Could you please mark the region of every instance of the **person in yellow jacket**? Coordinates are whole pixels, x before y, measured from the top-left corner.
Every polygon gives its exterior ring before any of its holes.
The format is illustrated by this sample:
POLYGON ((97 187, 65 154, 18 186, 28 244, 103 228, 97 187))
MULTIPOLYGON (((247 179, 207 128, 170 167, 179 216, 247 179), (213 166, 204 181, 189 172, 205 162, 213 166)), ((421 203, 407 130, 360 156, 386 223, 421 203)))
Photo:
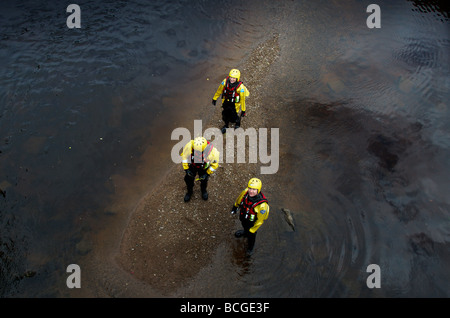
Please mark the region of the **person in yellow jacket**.
POLYGON ((187 188, 187 192, 183 201, 188 202, 192 197, 194 184, 196 173, 200 177, 196 180, 200 180, 200 185, 203 201, 208 199, 207 187, 209 176, 215 172, 219 165, 219 159, 220 153, 214 146, 203 137, 198 137, 186 144, 181 155, 183 168, 186 173, 184 178, 187 188))
POLYGON ((212 104, 216 106, 217 99, 222 95, 222 118, 225 124, 221 131, 225 134, 230 122, 235 123, 235 129, 240 128, 241 117, 245 117, 246 111, 246 99, 249 95, 249 91, 240 80, 241 75, 239 69, 233 69, 229 72, 229 76, 224 79, 219 86, 212 100, 212 104), (239 117, 239 111, 241 111, 241 115, 239 117))
POLYGON ((231 214, 235 214, 239 209, 239 218, 243 227, 243 230, 239 230, 235 232, 235 237, 240 237, 245 236, 248 240, 248 245, 247 250, 248 254, 251 254, 254 248, 257 231, 268 217, 269 213, 269 206, 268 201, 264 194, 261 192, 262 184, 261 180, 257 178, 251 178, 246 189, 241 192, 234 204, 232 209, 231 214))

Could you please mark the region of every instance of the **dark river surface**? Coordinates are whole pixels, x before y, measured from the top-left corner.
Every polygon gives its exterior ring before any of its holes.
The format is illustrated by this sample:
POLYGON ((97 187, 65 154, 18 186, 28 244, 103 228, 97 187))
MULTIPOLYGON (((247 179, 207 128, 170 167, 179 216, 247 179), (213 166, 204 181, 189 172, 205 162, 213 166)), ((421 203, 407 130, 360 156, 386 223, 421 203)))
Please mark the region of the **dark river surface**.
MULTIPOLYGON (((229 68, 242 67, 250 51, 272 34, 279 34, 280 54, 261 85, 267 85, 265 101, 290 119, 279 122, 282 158, 276 178, 280 181, 280 196, 270 198, 273 206, 290 208, 297 228, 293 232, 276 208, 258 233, 258 251, 251 260, 233 260, 208 277, 177 293, 181 296, 253 297, 450 297, 450 217, 449 12, 441 1, 377 1, 381 12, 381 28, 369 28, 366 23, 369 1, 77 1, 81 9, 81 29, 69 29, 66 24, 68 3, 49 1, 8 1, 0 7, 0 297, 75 297, 66 284, 68 264, 87 264, 111 247, 106 238, 119 236, 136 204, 173 163, 165 160, 176 142, 169 138, 176 127, 192 127, 194 119, 210 117, 202 112, 229 68), (381 287, 368 288, 369 264, 379 265, 381 287)), ((78 296, 103 295, 83 283, 78 296)))

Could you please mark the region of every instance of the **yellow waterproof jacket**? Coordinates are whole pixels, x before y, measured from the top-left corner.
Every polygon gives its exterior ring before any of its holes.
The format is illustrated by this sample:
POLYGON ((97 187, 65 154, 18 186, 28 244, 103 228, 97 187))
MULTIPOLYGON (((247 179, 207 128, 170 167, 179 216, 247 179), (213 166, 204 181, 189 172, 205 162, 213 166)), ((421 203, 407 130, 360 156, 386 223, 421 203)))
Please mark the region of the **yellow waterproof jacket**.
MULTIPOLYGON (((244 85, 243 83, 239 88, 239 98, 240 98, 238 103, 235 103, 236 111, 238 114, 240 109, 243 111, 246 111, 245 98, 249 96, 250 94, 248 90, 244 85)), ((226 84, 226 77, 221 83, 218 88, 213 98, 215 100, 217 100, 222 94, 226 84)))
MULTIPOLYGON (((208 164, 204 167, 207 169, 207 173, 210 175, 218 168, 219 164, 219 158, 220 154, 218 150, 214 147, 213 147, 211 151, 205 160, 208 164)), ((190 160, 193 149, 193 144, 194 140, 192 140, 186 144, 183 149, 183 151, 181 155, 182 159, 182 163, 184 170, 190 169, 189 168, 190 164, 190 160)))
MULTIPOLYGON (((268 218, 269 214, 269 206, 267 202, 264 202, 254 207, 254 212, 255 212, 257 216, 256 215, 257 218, 252 228, 248 229, 251 233, 255 233, 258 229, 264 222, 268 218)), ((244 197, 248 190, 248 188, 244 189, 246 190, 243 190, 237 199, 234 204, 235 207, 239 207, 244 197)))

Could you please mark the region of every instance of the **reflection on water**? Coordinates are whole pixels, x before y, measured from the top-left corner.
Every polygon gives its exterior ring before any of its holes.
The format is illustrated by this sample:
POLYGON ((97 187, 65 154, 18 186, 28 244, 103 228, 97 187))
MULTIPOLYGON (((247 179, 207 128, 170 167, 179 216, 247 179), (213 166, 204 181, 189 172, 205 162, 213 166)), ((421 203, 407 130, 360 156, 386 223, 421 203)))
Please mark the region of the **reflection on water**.
POLYGON ((0 55, 0 262, 0 296, 72 297, 65 285, 65 266, 102 253, 95 250, 96 233, 109 231, 112 237, 122 228, 130 208, 168 168, 154 153, 170 153, 169 134, 175 127, 191 125, 193 119, 207 117, 199 106, 210 102, 209 91, 215 91, 216 79, 202 91, 204 77, 219 77, 230 67, 242 63, 250 49, 267 34, 280 33, 281 56, 272 67, 265 100, 281 111, 271 122, 282 134, 280 169, 277 175, 267 177, 273 212, 259 233, 253 257, 245 258, 241 243, 232 240, 219 248, 214 263, 202 273, 206 282, 179 291, 179 295, 255 297, 448 297, 449 238, 449 120, 447 102, 449 98, 448 11, 442 2, 403 1, 392 3, 381 0, 382 28, 374 31, 365 26, 367 4, 356 1, 334 2, 245 2, 227 1, 194 3, 183 1, 82 2, 82 30, 65 29, 65 5, 47 2, 23 1, 2 5, 0 55), (382 270, 382 289, 372 290, 366 287, 366 267, 375 262, 382 270), (283 206, 293 211, 296 232, 283 220, 283 206))

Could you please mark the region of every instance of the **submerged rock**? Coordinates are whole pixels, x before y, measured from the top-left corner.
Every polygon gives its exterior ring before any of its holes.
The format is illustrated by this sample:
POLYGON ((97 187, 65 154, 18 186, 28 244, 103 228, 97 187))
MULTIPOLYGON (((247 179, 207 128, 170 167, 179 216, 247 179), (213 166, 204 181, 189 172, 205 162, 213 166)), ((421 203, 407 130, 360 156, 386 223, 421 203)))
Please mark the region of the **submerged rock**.
POLYGON ((92 249, 92 244, 89 240, 85 239, 82 240, 76 244, 76 249, 79 255, 85 255, 89 253, 92 249))

